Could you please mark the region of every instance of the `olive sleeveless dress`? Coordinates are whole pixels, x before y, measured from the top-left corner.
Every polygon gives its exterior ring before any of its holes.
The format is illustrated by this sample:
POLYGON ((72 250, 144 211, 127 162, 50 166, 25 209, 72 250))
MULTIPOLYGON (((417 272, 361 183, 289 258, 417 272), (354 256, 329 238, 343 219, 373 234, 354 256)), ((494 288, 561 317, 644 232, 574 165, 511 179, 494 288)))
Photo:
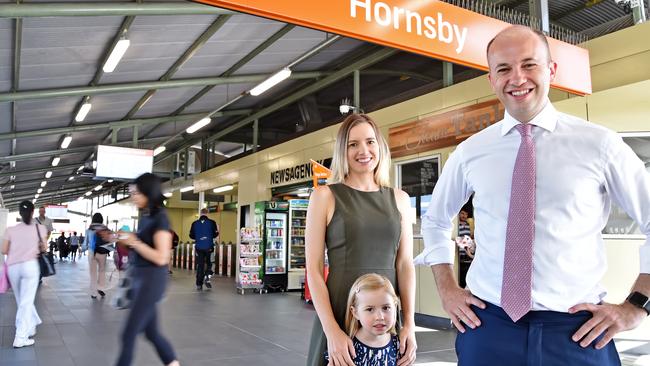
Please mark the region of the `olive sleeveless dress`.
MULTIPOLYGON (((397 206, 392 188, 381 187, 379 191, 367 192, 357 190, 342 184, 334 184, 328 186, 335 197, 335 207, 332 219, 327 227, 325 240, 327 249, 329 265, 329 275, 327 281, 327 287, 334 316, 340 327, 345 332, 345 318, 349 290, 358 277, 367 273, 376 273, 386 276, 392 283, 396 291, 398 291, 395 265, 401 230, 401 216, 397 206)), ((324 354, 327 347, 327 340, 320 321, 317 317, 313 326, 307 362, 307 366, 316 366, 325 365, 324 354)))

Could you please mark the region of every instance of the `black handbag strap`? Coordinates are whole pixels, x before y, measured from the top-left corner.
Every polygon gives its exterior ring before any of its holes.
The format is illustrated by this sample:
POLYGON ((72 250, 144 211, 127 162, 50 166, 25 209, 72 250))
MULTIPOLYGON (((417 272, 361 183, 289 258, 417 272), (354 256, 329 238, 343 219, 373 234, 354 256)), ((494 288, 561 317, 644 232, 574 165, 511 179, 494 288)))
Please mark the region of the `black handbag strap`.
POLYGON ((39 249, 40 249, 42 241, 42 238, 40 232, 38 228, 38 224, 35 225, 35 226, 37 233, 39 241, 38 240, 38 245, 39 249))

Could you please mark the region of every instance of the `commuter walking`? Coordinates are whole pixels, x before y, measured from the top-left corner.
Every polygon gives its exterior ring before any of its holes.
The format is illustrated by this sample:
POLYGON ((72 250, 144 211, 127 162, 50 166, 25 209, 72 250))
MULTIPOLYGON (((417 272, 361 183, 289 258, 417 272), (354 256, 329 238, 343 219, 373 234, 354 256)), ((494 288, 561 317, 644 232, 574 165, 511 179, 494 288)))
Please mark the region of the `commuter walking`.
POLYGON ((35 218, 36 222, 41 225, 45 226, 47 230, 46 237, 43 239, 47 241, 50 239, 50 236, 53 231, 53 220, 45 216, 46 210, 45 206, 41 206, 40 208, 39 206, 39 216, 35 218))
POLYGON ((126 320, 121 339, 121 350, 116 366, 129 366, 132 362, 136 339, 139 333, 144 332, 146 337, 154 346, 160 358, 165 365, 174 366, 180 366, 172 346, 159 330, 157 304, 163 297, 168 279, 168 266, 172 244, 172 236, 168 217, 163 205, 163 199, 160 181, 154 174, 146 173, 136 179, 134 183, 129 188, 131 199, 140 211, 141 217, 137 234, 121 231, 117 234, 118 244, 131 248, 133 261, 129 264, 132 268, 132 295, 131 310, 126 320))
POLYGON ((650 235, 650 175, 641 161, 615 132, 555 110, 547 96, 557 68, 544 35, 523 26, 511 26, 501 32, 487 45, 488 77, 492 88, 506 109, 504 119, 462 142, 450 156, 436 185, 427 211, 421 220, 425 250, 415 261, 431 266, 444 308, 459 331, 456 342, 459 365, 568 365, 597 366, 620 365, 620 360, 612 338, 619 332, 637 327, 650 314, 650 244, 646 241, 640 252, 641 271, 627 300, 619 304, 603 303, 604 289, 598 284, 607 269, 605 248, 601 232, 606 223, 612 200, 622 207, 639 225, 646 235, 650 235), (473 193, 476 251, 467 278, 467 288, 458 287, 453 272, 452 219, 473 193))
POLYGON ((2 243, 1 252, 8 256, 5 263, 8 267, 9 280, 16 300, 17 308, 15 323, 16 331, 13 343, 13 347, 17 348, 34 345, 34 340, 29 338, 36 334, 36 327, 42 322, 35 307, 34 302, 39 281, 40 269, 37 257, 41 251, 47 251, 46 235, 48 230, 45 226, 37 224, 33 219, 34 205, 29 201, 22 201, 19 206, 19 212, 22 222, 12 227, 7 228, 2 243))
POLYGON ((80 244, 79 238, 76 231, 69 237, 71 260, 73 262, 75 262, 79 249, 79 242, 80 244))
POLYGON ((324 351, 328 352, 331 366, 353 366, 355 357, 354 342, 346 332, 345 320, 348 294, 355 280, 362 275, 373 272, 385 276, 398 291, 403 312, 403 322, 399 331, 400 357, 397 366, 412 365, 416 356, 416 346, 414 315, 415 289, 415 274, 412 258, 412 220, 409 195, 399 189, 391 189, 389 180, 390 156, 388 146, 375 122, 368 115, 352 114, 343 121, 336 138, 332 166, 333 176, 329 185, 317 187, 312 194, 308 208, 306 226, 306 262, 309 287, 317 314, 313 327, 307 362, 308 366, 324 365, 324 351), (324 257, 326 247, 330 268, 329 276, 326 283, 323 275, 324 257))
POLYGON ((108 229, 103 223, 103 217, 101 213, 96 213, 92 215, 91 224, 86 232, 86 246, 89 252, 88 258, 89 262, 90 280, 90 295, 92 299, 96 299, 98 293, 101 297, 105 297, 106 283, 106 261, 109 251, 104 245, 108 244, 97 234, 108 229))
POLYGON ((200 211, 201 215, 198 220, 192 223, 189 236, 196 241, 195 247, 197 262, 196 285, 197 290, 202 290, 203 283, 208 289, 212 288, 208 274, 211 273, 211 254, 214 250, 215 239, 218 241, 219 232, 218 227, 215 221, 207 217, 208 211, 205 207, 200 211))

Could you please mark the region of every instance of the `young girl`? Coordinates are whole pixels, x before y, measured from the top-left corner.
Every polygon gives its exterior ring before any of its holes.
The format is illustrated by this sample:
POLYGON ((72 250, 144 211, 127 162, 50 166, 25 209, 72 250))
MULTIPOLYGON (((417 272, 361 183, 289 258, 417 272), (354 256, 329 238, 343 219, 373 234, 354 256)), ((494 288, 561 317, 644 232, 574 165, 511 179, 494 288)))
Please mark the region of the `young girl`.
MULTIPOLYGON (((355 365, 372 366, 396 366, 399 358, 399 341, 395 325, 397 314, 399 310, 399 300, 390 281, 386 277, 373 273, 360 276, 352 286, 348 297, 346 319, 346 328, 348 335, 352 338, 356 356, 353 361, 355 365)), ((327 352, 324 357, 329 361, 327 352)))

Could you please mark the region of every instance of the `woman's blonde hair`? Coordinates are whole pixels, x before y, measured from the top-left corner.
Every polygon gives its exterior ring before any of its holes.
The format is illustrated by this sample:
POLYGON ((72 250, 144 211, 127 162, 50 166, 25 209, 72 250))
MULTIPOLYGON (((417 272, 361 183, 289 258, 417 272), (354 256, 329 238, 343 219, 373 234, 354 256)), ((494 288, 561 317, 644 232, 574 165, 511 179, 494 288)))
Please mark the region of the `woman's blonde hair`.
POLYGON ((357 125, 364 123, 368 123, 374 131, 379 150, 378 163, 374 172, 374 177, 375 183, 382 187, 391 187, 389 173, 391 163, 390 152, 388 145, 377 125, 373 119, 365 114, 350 114, 343 122, 337 134, 334 149, 332 163, 331 167, 332 175, 329 181, 331 183, 343 183, 349 172, 349 168, 347 158, 347 148, 350 130, 357 125))
MULTIPOLYGON (((400 309, 400 301, 396 294, 392 284, 389 279, 384 276, 374 273, 370 273, 361 276, 355 281, 350 290, 347 303, 347 309, 345 321, 346 329, 349 336, 352 337, 358 332, 361 327, 360 323, 354 316, 352 312, 352 308, 357 306, 357 294, 363 291, 385 290, 393 299, 396 307, 395 311, 396 317, 399 313, 400 309)), ((396 327, 394 323, 390 330, 390 334, 396 334, 396 327)))

